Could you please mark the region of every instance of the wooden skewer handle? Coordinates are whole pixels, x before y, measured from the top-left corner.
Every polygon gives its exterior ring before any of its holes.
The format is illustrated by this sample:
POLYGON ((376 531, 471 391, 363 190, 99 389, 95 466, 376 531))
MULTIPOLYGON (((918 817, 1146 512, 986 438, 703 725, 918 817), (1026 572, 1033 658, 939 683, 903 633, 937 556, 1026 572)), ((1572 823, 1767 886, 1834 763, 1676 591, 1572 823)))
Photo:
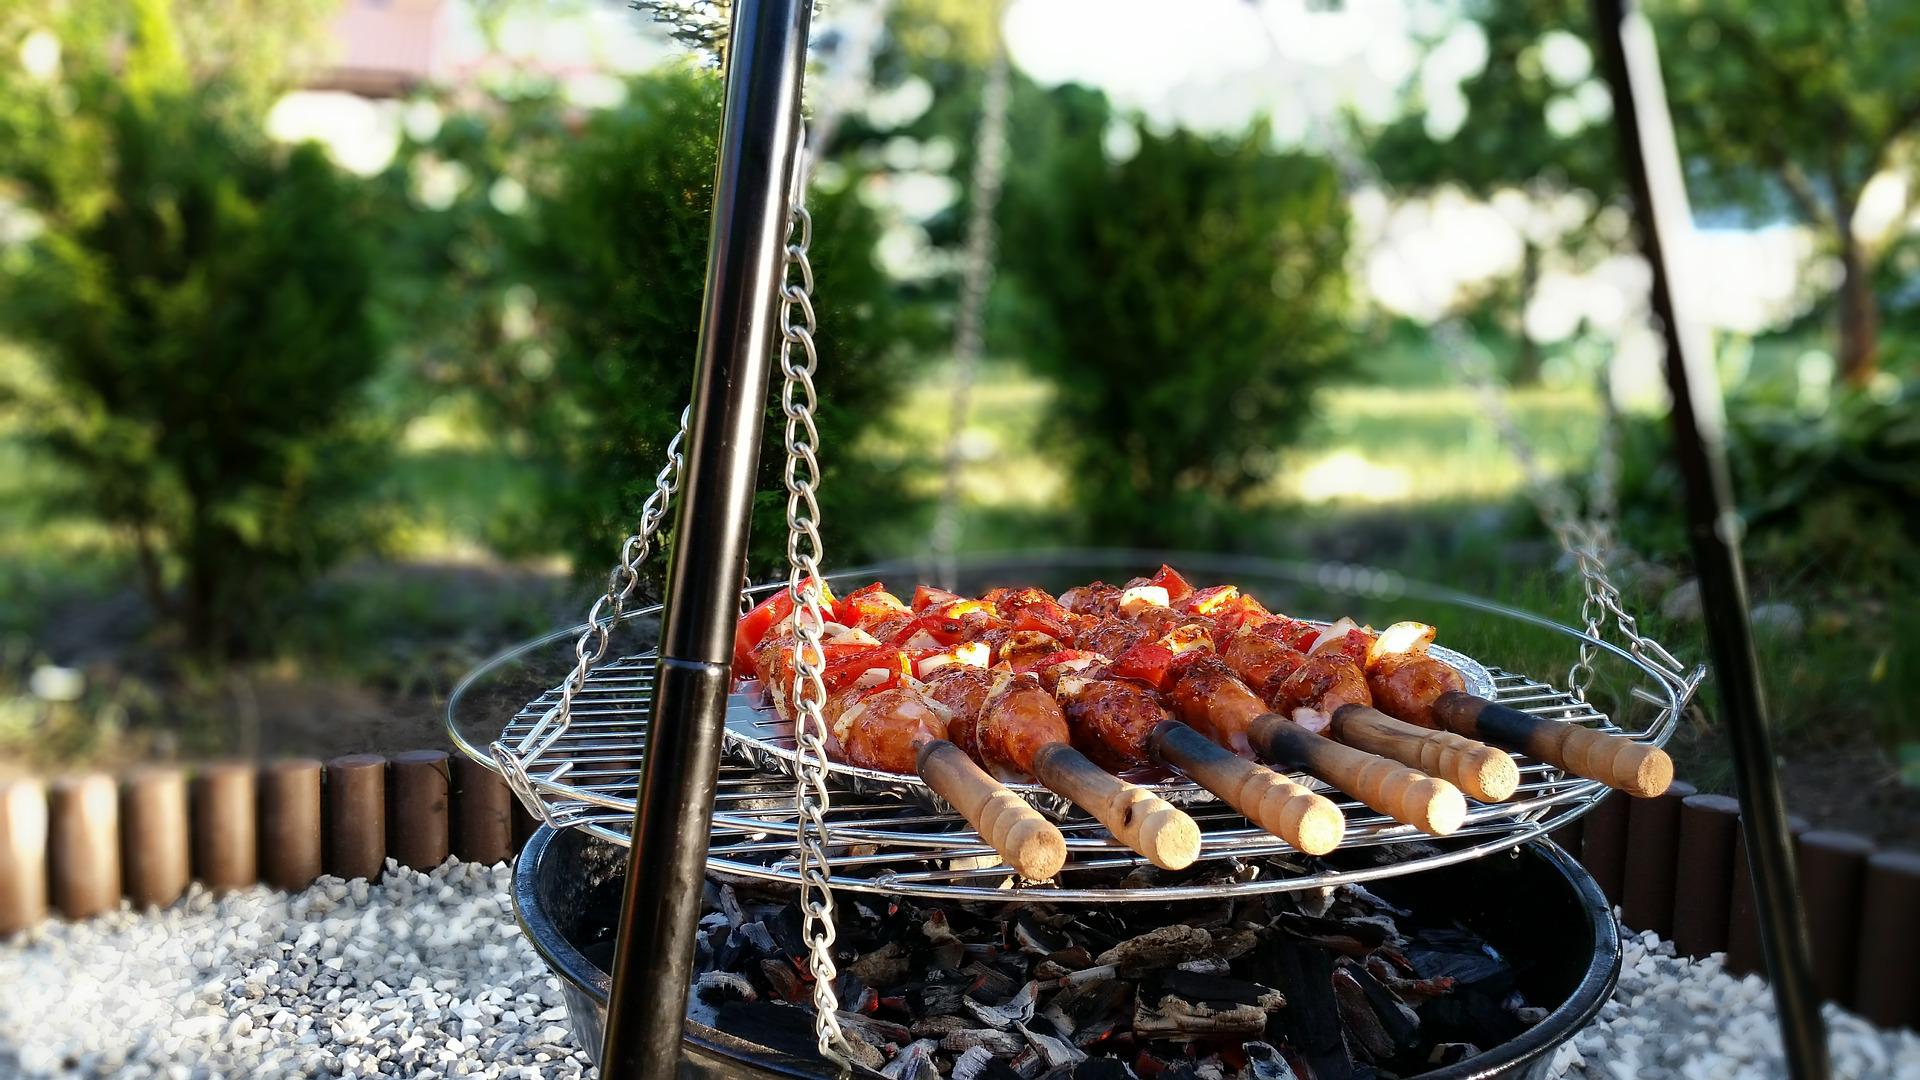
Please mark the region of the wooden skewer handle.
POLYGON ((1249 731, 1250 742, 1258 754, 1273 761, 1314 773, 1382 814, 1435 835, 1447 835, 1459 829, 1467 812, 1463 795, 1452 784, 1390 760, 1323 737, 1278 714, 1268 714, 1253 721, 1249 731))
POLYGON ((1499 803, 1512 795, 1519 782, 1519 768, 1508 753, 1457 733, 1418 727, 1364 705, 1348 704, 1335 711, 1330 729, 1336 739, 1358 749, 1397 760, 1409 766, 1453 783, 1468 795, 1484 803, 1499 803))
POLYGON ((1335 850, 1344 835, 1346 820, 1334 802, 1279 773, 1232 753, 1181 722, 1169 720, 1157 726, 1148 739, 1153 755, 1174 766, 1263 829, 1283 839, 1303 853, 1318 855, 1335 850))
POLYGON ((1162 869, 1179 870, 1191 864, 1198 855, 1202 838, 1197 824, 1181 810, 1151 792, 1111 775, 1066 743, 1053 743, 1042 748, 1033 758, 1032 773, 1045 786, 1065 796, 1103 823, 1117 839, 1162 869))
POLYGON ((1049 880, 1062 868, 1067 850, 1062 833, 1034 808, 994 779, 954 744, 946 740, 928 740, 918 750, 917 765, 920 775, 934 791, 946 799, 1021 876, 1034 880, 1049 880))
POLYGON ((1569 722, 1542 718, 1465 693, 1449 692, 1435 700, 1431 713, 1447 730, 1520 751, 1573 773, 1642 798, 1661 795, 1673 781, 1673 763, 1663 749, 1569 722))

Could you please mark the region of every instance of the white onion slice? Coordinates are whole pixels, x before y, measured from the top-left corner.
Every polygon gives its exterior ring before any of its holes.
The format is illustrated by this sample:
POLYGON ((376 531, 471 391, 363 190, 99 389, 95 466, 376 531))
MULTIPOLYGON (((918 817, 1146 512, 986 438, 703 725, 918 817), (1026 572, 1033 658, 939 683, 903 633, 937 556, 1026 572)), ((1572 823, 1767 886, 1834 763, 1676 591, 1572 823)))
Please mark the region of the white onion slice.
POLYGON ((1148 585, 1129 588, 1124 591, 1119 602, 1119 611, 1131 615, 1152 607, 1165 608, 1170 606, 1169 594, 1164 587, 1148 585))

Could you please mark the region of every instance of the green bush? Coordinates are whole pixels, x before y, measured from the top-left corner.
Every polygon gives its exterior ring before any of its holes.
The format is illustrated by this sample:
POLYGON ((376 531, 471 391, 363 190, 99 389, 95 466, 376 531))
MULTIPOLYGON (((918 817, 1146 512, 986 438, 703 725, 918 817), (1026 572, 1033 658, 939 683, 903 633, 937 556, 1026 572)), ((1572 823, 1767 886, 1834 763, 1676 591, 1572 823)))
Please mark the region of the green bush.
MULTIPOLYGON (((1920 546, 1920 397, 1912 387, 1887 400, 1856 392, 1841 392, 1822 413, 1811 415, 1763 391, 1729 398, 1727 437, 1729 463, 1741 516, 1747 529, 1745 547, 1754 572, 1765 577, 1806 582, 1824 587, 1849 585, 1875 592, 1894 584, 1920 581, 1914 569, 1920 546)), ((1668 455, 1670 433, 1664 420, 1648 419, 1623 425, 1621 448, 1622 533, 1649 554, 1679 558, 1687 555, 1682 481, 1668 455)))
POLYGON ((1111 161, 1103 145, 1110 118, 1098 97, 1070 88, 1018 111, 1004 220, 1003 263, 1030 316, 1019 350, 1056 386, 1050 421, 1086 529, 1104 542, 1218 544, 1228 539, 1228 516, 1270 475, 1276 448, 1295 438, 1309 409, 1312 388, 1342 354, 1347 215, 1333 169, 1321 159, 1271 150, 1263 124, 1232 140, 1140 130, 1138 150, 1124 161, 1111 161))
POLYGON ((360 533, 347 505, 369 470, 370 444, 352 412, 382 355, 369 308, 375 272, 358 192, 314 147, 283 150, 267 143, 247 110, 222 84, 190 85, 175 61, 163 12, 148 5, 124 71, 85 73, 40 85, 12 82, 0 121, 0 178, 38 219, 38 235, 8 253, 0 286, 0 331, 34 348, 42 376, 8 392, 28 427, 78 481, 71 505, 124 532, 135 548, 150 601, 196 652, 231 654, 266 631, 267 614, 283 588, 337 556, 360 533), (58 123, 32 122, 37 101, 58 123))
MULTIPOLYGON (((556 164, 557 186, 539 195, 527 266, 553 362, 531 441, 553 472, 544 496, 554 541, 584 574, 603 574, 637 520, 690 389, 704 284, 722 87, 713 73, 683 68, 633 80, 625 103, 593 115, 556 164)), ((878 425, 906 373, 899 310, 872 255, 879 224, 849 186, 810 195, 818 321, 822 498, 828 559, 840 565, 872 555, 872 525, 908 508, 897 475, 856 451, 861 433, 878 425)), ((779 480, 784 455, 776 373, 762 453, 751 565, 756 577, 784 571, 784 499, 779 480)))

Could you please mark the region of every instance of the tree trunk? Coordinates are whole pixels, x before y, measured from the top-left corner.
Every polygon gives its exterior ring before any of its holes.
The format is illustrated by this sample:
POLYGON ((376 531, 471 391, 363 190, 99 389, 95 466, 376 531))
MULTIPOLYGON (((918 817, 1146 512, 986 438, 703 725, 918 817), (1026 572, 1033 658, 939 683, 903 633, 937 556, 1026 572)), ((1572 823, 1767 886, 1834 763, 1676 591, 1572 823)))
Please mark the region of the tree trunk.
POLYGON ((1843 225, 1841 239, 1841 260, 1843 273, 1838 296, 1839 338, 1838 376, 1849 385, 1862 386, 1872 379, 1878 369, 1879 316, 1871 278, 1872 271, 1850 227, 1843 225))
POLYGON ((1531 240, 1525 242, 1518 286, 1517 311, 1517 353, 1511 381, 1517 386, 1530 386, 1540 381, 1542 360, 1540 346, 1532 337, 1527 327, 1526 312, 1538 283, 1541 251, 1531 240))

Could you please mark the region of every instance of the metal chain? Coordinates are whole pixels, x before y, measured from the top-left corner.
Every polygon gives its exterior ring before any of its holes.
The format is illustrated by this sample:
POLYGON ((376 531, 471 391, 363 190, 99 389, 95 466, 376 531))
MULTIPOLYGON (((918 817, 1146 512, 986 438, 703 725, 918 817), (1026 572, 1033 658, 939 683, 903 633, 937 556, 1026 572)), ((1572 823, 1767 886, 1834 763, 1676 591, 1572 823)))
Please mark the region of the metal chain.
POLYGON ((780 299, 780 364, 784 379, 781 400, 785 420, 787 547, 795 658, 790 697, 796 746, 795 801, 802 932, 808 946, 818 1050, 844 1070, 850 1069, 851 1054, 839 1022, 833 953, 836 931, 826 815, 830 808, 827 772, 823 638, 825 619, 821 605, 821 540, 818 528, 819 436, 814 417, 817 401, 813 378, 818 362, 815 340, 817 321, 811 298, 815 281, 808 257, 812 221, 802 202, 803 191, 796 183, 780 299))
MULTIPOLYGON (((1604 517, 1579 518, 1572 495, 1541 463, 1496 386, 1482 350, 1468 340, 1455 322, 1449 321, 1435 329, 1460 373, 1478 391, 1488 416, 1520 466, 1536 509, 1563 551, 1574 559, 1583 585, 1581 616, 1589 639, 1599 640, 1609 615, 1631 652, 1659 669, 1689 696, 1700 678, 1700 669, 1690 672, 1663 645, 1639 632, 1636 618, 1626 611, 1620 589, 1609 576, 1607 562, 1611 546, 1610 510, 1604 517)), ((1602 436, 1594 481, 1596 506, 1610 505, 1614 497, 1617 453, 1609 421, 1602 436)), ((1594 675, 1593 660, 1599 650, 1592 640, 1584 642, 1568 676, 1570 693, 1585 703, 1594 675)))
POLYGON ((965 269, 955 327, 955 384, 950 404, 949 433, 945 456, 943 492, 930 542, 938 579, 943 587, 956 588, 962 469, 962 438, 970 406, 971 390, 983 345, 985 308, 993 277, 996 239, 994 216, 1004 178, 1009 77, 1008 62, 1003 44, 996 52, 983 91, 983 112, 975 142, 975 156, 970 180, 971 202, 966 238, 965 269))
POLYGON ((528 808, 553 825, 554 821, 545 803, 534 795, 527 769, 565 733, 571 721, 572 704, 592 669, 608 652, 613 628, 620 622, 641 581, 641 570, 668 510, 671 499, 679 489, 685 465, 683 447, 688 431, 690 406, 681 412, 677 430, 666 448, 667 461, 657 473, 655 487, 643 505, 636 533, 626 537, 603 594, 590 605, 582 632, 574 644, 575 664, 562 686, 561 698, 511 749, 495 742, 490 751, 506 778, 528 808))

